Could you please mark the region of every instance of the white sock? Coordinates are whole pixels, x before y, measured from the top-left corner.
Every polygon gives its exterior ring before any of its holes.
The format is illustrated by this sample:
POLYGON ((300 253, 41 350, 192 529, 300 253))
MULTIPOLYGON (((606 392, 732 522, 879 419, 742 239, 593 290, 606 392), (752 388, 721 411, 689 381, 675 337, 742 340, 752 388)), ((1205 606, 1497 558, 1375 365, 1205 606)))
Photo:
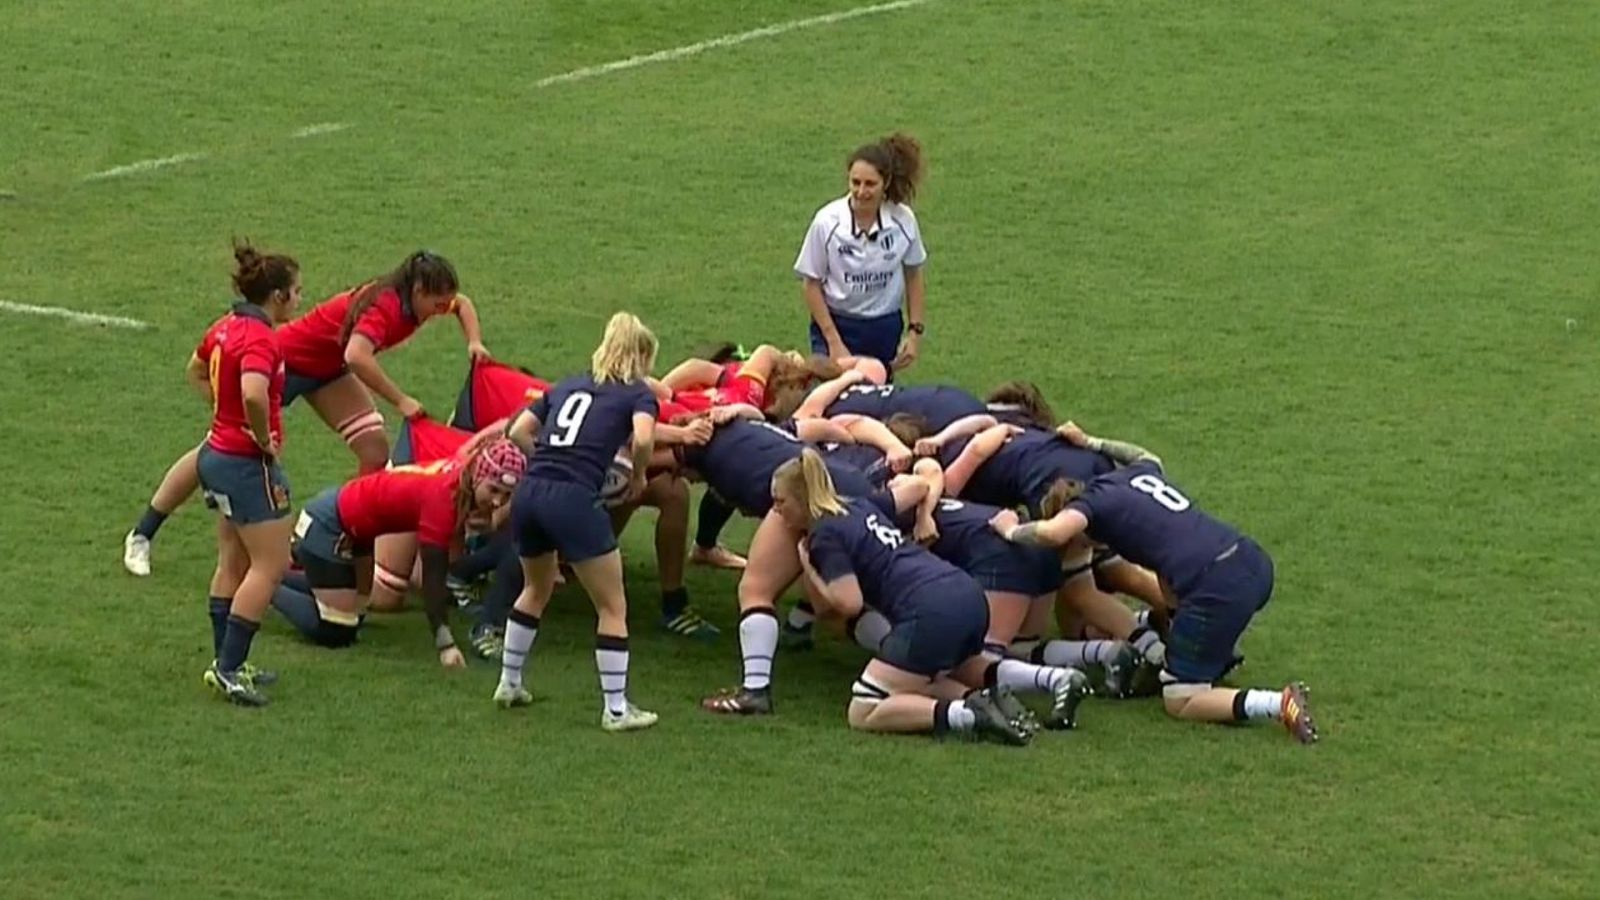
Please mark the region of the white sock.
POLYGON ((1165 664, 1165 647, 1155 631, 1146 627, 1137 628, 1130 636, 1129 641, 1144 657, 1147 662, 1152 665, 1161 666, 1165 664))
POLYGON ((1064 668, 1037 665, 1019 660, 1007 659, 998 661, 996 671, 996 684, 1013 690, 1053 692, 1058 683, 1068 677, 1068 670, 1064 668))
POLYGON ((851 634, 857 645, 870 652, 876 654, 893 626, 885 616, 873 609, 865 609, 852 623, 851 634))
POLYGON ((608 635, 596 635, 595 658, 604 704, 607 711, 615 715, 625 713, 627 706, 626 694, 629 659, 628 638, 608 635))
POLYGON ((809 629, 815 621, 815 616, 813 611, 798 604, 792 607, 787 617, 787 623, 790 628, 797 630, 809 629))
POLYGON ((1151 610, 1147 609, 1136 611, 1135 616, 1136 628, 1146 628, 1150 627, 1150 622, 1151 610))
POLYGON ((1283 698, 1281 691, 1267 690, 1245 690, 1244 695, 1244 711, 1247 719, 1253 720, 1264 719, 1280 720, 1282 716, 1283 698))
POLYGON ((522 686, 524 668, 538 633, 539 618, 513 609, 508 616, 502 658, 501 684, 514 688, 522 686))
POLYGON ((1047 665, 1080 667, 1092 664, 1103 664, 1114 655, 1117 642, 1108 640, 1078 641, 1054 640, 1044 645, 1039 660, 1047 665))
POLYGON ((770 607, 749 610, 741 617, 738 628, 743 664, 743 688, 747 690, 759 690, 769 688, 771 684, 773 661, 778 642, 779 624, 775 613, 770 607))
POLYGON ((946 722, 950 731, 962 732, 971 730, 975 727, 976 717, 963 700, 955 700, 949 702, 946 712, 946 722))

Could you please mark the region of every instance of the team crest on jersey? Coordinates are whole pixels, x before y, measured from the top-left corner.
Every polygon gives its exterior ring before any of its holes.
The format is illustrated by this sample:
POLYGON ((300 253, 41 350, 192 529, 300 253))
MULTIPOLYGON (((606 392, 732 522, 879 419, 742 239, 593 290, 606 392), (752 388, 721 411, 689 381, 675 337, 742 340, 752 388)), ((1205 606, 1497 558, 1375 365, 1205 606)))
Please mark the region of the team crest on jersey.
POLYGON ((859 256, 860 252, 855 247, 841 243, 839 247, 840 256, 859 256))
POLYGON ((893 244, 893 237, 892 232, 885 232, 880 239, 880 244, 885 251, 892 250, 893 244))
POLYGON ((281 484, 271 484, 271 492, 273 504, 275 509, 282 510, 288 509, 290 505, 290 499, 287 489, 281 484))

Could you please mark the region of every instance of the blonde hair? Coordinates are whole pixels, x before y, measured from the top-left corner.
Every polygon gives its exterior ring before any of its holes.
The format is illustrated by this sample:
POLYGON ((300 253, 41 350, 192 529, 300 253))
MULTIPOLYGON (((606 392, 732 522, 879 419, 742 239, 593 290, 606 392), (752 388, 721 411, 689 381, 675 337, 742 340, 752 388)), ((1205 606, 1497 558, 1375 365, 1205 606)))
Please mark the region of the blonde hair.
POLYGON ((1083 482, 1065 478, 1058 478, 1050 486, 1040 502, 1040 512, 1043 518, 1052 518, 1064 509, 1067 504, 1078 497, 1083 493, 1085 486, 1083 482))
POLYGON ((614 314, 608 322, 601 342, 591 357, 591 372, 595 382, 635 382, 647 377, 653 368, 658 347, 656 336, 636 317, 628 312, 614 314))
POLYGON ((815 450, 808 447, 803 449, 799 457, 785 462, 776 469, 773 476, 773 492, 793 497, 805 505, 811 518, 815 520, 825 515, 843 515, 846 511, 843 501, 836 491, 830 474, 821 455, 815 450))

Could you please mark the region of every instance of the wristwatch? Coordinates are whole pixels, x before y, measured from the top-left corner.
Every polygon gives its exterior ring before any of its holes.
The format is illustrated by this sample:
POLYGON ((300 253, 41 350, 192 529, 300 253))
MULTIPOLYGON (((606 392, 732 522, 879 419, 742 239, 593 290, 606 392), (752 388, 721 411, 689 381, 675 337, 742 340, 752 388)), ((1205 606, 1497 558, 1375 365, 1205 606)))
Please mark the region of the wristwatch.
POLYGON ((925 334, 926 327, 924 323, 920 322, 912 322, 907 327, 908 332, 919 335, 925 334))

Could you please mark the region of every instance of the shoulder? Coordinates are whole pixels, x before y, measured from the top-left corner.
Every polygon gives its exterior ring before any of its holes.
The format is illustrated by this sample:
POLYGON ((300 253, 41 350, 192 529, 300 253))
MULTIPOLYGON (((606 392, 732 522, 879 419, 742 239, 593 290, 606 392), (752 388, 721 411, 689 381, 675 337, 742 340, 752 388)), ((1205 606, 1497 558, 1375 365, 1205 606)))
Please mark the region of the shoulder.
POLYGON ((825 235, 838 227, 849 215, 848 199, 841 197, 823 205, 812 216, 811 229, 825 235))
POLYGON ((916 216, 912 208, 907 205, 890 201, 885 201, 883 208, 887 216, 898 225, 910 236, 915 237, 920 234, 920 227, 916 216))

